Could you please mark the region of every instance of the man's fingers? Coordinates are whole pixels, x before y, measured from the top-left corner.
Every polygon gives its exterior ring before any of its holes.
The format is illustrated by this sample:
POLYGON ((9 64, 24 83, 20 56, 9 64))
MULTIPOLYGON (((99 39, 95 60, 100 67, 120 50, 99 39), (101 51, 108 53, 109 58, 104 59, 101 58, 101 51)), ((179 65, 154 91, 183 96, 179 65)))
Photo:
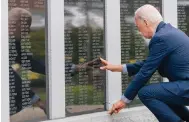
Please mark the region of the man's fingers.
POLYGON ((108 114, 112 115, 114 113, 113 106, 108 112, 108 114))
POLYGON ((114 111, 114 113, 117 113, 115 114, 119 113, 122 108, 116 108, 114 111))
POLYGON ((121 101, 116 102, 118 103, 113 104, 113 105, 109 112, 108 113, 112 115, 113 113, 117 113, 116 114, 120 112, 120 110, 122 110, 125 106, 125 104, 121 101))
POLYGON ((101 58, 100 57, 101 62, 105 65, 109 64, 108 63, 107 61, 101 58))
POLYGON ((105 66, 99 68, 102 70, 106 70, 108 68, 105 66))
POLYGON ((118 112, 118 110, 116 110, 113 112, 117 114, 118 112))
POLYGON ((114 112, 112 109, 108 111, 108 114, 112 115, 114 112))
POLYGON ((116 114, 120 112, 123 108, 124 107, 121 107, 113 105, 112 109, 109 111, 109 114, 113 115, 111 114, 115 113, 116 114))
POLYGON ((108 114, 112 115, 113 113, 113 105, 108 112, 108 114))
POLYGON ((115 107, 114 103, 111 109, 110 109, 108 113, 111 115, 114 113, 115 113, 115 107))
POLYGON ((117 110, 117 113, 119 113, 122 108, 121 108, 117 110))

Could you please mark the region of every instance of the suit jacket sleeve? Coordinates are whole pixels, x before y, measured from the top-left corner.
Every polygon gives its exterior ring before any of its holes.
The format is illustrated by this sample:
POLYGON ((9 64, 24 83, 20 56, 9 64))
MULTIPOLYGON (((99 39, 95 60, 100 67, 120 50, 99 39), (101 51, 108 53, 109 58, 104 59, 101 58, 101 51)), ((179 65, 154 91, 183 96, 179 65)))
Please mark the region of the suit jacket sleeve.
MULTIPOLYGON (((26 55, 27 59, 30 60, 32 70, 31 68, 31 71, 43 74, 45 74, 45 62, 36 60, 33 58, 32 54, 28 55, 26 55)), ((21 64, 21 53, 25 53, 27 53, 22 50, 22 52, 21 51, 21 42, 20 41, 16 41, 15 43, 16 47, 16 50, 18 54, 16 58, 16 62, 20 64, 21 64)))
POLYGON ((45 74, 45 62, 41 60, 37 60, 32 56, 34 55, 27 55, 27 59, 30 60, 31 66, 31 71, 42 74, 46 75, 45 74))
POLYGON ((157 39, 152 39, 150 44, 149 47, 149 55, 140 70, 136 75, 136 76, 130 83, 124 94, 126 98, 130 99, 128 100, 133 100, 134 98, 137 94, 141 87, 143 87, 147 82, 159 66, 164 57, 168 54, 168 50, 167 47, 168 47, 163 40, 159 39, 155 38, 157 39))
POLYGON ((32 58, 34 57, 30 57, 31 63, 31 67, 32 67, 31 71, 43 74, 45 75, 45 62, 39 61, 32 58))
POLYGON ((142 61, 134 63, 126 64, 128 73, 128 76, 132 76, 138 73, 140 69, 143 65, 145 61, 145 60, 142 61))

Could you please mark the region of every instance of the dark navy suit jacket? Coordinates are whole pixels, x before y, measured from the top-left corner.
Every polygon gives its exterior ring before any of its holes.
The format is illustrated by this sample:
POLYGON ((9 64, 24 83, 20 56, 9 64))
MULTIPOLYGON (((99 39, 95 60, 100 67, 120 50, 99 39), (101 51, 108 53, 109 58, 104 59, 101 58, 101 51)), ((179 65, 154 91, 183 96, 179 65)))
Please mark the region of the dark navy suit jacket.
MULTIPOLYGON (((185 92, 185 97, 189 98, 189 45, 189 37, 183 32, 178 29, 175 28, 169 24, 163 23, 165 22, 160 22, 160 23, 157 28, 155 34, 151 40, 149 46, 149 55, 145 61, 134 63, 136 64, 127 64, 128 75, 131 76, 137 74, 134 78, 130 83, 124 94, 126 98, 130 99, 128 100, 133 100, 135 96, 136 96, 138 92, 147 82, 156 70, 158 70, 159 74, 164 77, 168 78, 170 82, 180 81, 184 81, 188 83, 186 84, 188 85, 182 86, 183 90, 181 91, 185 92)), ((177 93, 181 92, 176 90, 174 91, 170 91, 173 92, 177 93)))
MULTIPOLYGON (((21 78, 17 73, 11 66, 12 64, 17 63, 22 64, 21 61, 22 60, 21 57, 21 53, 27 53, 22 51, 24 50, 21 49, 21 45, 20 40, 18 40, 14 42, 14 44, 16 47, 16 51, 17 55, 13 63, 12 62, 8 62, 10 63, 9 68, 9 72, 13 72, 12 73, 14 77, 14 80, 9 80, 10 83, 13 82, 15 86, 15 93, 18 95, 12 96, 16 100, 15 103, 16 109, 15 111, 16 113, 12 112, 14 113, 12 113, 10 108, 10 115, 16 114, 18 112, 22 110, 23 109, 22 100, 22 80, 21 78)), ((27 55, 27 60, 29 60, 31 65, 31 69, 30 69, 31 71, 43 74, 45 74, 45 63, 42 61, 35 60, 32 56, 33 55, 27 55)), ((31 89, 27 91, 29 91, 29 97, 32 98, 35 94, 31 89)), ((12 58, 11 55, 10 58, 12 58)))

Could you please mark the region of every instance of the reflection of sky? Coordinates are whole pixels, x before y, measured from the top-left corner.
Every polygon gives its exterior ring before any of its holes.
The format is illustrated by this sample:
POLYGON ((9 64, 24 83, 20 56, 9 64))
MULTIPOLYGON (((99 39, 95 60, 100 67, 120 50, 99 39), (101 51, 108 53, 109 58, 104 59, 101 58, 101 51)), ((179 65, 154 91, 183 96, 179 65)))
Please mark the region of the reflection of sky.
MULTIPOLYGON (((104 13, 103 4, 94 4, 91 9, 90 6, 88 11, 86 11, 84 6, 80 5, 68 6, 70 5, 65 5, 64 12, 64 16, 65 14, 64 20, 65 28, 79 27, 88 25, 92 27, 93 28, 102 28, 103 30, 104 24, 104 13)), ((32 10, 32 21, 31 30, 35 30, 46 27, 45 26, 45 11, 38 11, 32 10)), ((133 16, 126 16, 125 18, 125 22, 134 24, 134 20, 133 16)))
MULTIPOLYGON (((103 28, 104 23, 103 12, 104 14, 103 6, 99 4, 99 6, 97 5, 93 5, 94 9, 88 8, 91 9, 86 12, 82 6, 82 5, 69 6, 65 6, 65 18, 64 22, 65 24, 65 28, 75 27, 86 26, 87 24, 92 27, 95 28, 103 28), (88 23, 87 23, 86 19, 87 20, 88 18, 88 23)), ((31 30, 35 30, 46 27, 45 26, 45 19, 44 11, 38 11, 32 10, 32 21, 31 30)))
POLYGON ((32 22, 31 29, 33 30, 41 28, 44 28, 45 24, 45 18, 39 15, 33 15, 32 18, 32 22))
POLYGON ((103 14, 103 9, 89 9, 88 11, 83 8, 79 6, 65 6, 65 18, 64 20, 65 28, 76 27, 86 26, 88 25, 94 28, 103 28, 104 19, 103 14))
POLYGON ((37 30, 45 27, 45 10, 43 11, 38 11, 32 10, 34 11, 31 10, 32 15, 32 19, 31 30, 37 30))
MULTIPOLYGON (((65 11, 64 15, 65 13, 65 18, 64 25, 65 23, 65 28, 75 27, 86 26, 87 24, 92 27, 93 28, 103 28, 104 18, 104 11, 103 6, 101 6, 102 8, 99 7, 98 9, 92 8, 94 9, 89 9, 86 13, 86 10, 82 9, 84 8, 78 5, 76 6, 67 6, 69 5, 65 6, 65 10, 63 11, 65 11), (88 23, 85 21, 88 19, 89 20, 88 23), (88 14, 88 18, 87 17, 88 14)), ((126 16, 125 19, 126 22, 129 23, 134 24, 134 17, 132 16, 126 16)))
POLYGON ((177 4, 179 5, 188 6, 189 6, 189 1, 187 0, 178 0, 177 4))
POLYGON ((124 20, 125 20, 126 23, 136 24, 134 22, 134 16, 125 16, 124 20))

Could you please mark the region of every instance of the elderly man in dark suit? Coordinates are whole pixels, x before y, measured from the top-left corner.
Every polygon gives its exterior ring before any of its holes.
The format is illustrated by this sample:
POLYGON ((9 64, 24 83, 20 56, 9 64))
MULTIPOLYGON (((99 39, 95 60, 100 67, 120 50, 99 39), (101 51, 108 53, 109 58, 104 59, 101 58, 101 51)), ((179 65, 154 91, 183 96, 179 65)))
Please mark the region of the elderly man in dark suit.
POLYGON ((189 122, 189 111, 186 106, 189 105, 189 37, 185 33, 180 30, 175 28, 170 24, 164 23, 162 17, 156 8, 150 5, 144 5, 138 9, 135 13, 135 22, 138 29, 145 38, 151 39, 149 43, 149 54, 146 60, 132 64, 114 65, 110 64, 105 60, 101 59, 102 63, 106 66, 101 67, 102 70, 108 70, 116 72, 127 72, 129 76, 136 75, 129 85, 125 92, 119 101, 114 104, 109 113, 117 113, 123 108, 130 102, 132 101, 137 94, 143 103, 156 117, 160 122, 181 122, 185 121, 189 122), (159 74, 163 77, 167 77, 169 80, 169 82, 163 82, 144 86, 156 70, 158 70, 159 74))
MULTIPOLYGON (((15 86, 15 92, 17 95, 10 97, 14 97, 15 101, 16 111, 16 113, 21 111, 23 109, 22 102, 22 82, 23 82, 21 78, 13 67, 14 63, 22 65, 22 54, 24 53, 28 53, 27 58, 31 64, 31 71, 43 74, 45 74, 45 63, 41 61, 35 60, 32 55, 29 55, 30 53, 24 51, 21 47, 22 45, 21 40, 24 40, 24 37, 28 35, 30 31, 30 27, 32 22, 32 17, 31 13, 27 10, 22 8, 14 8, 9 11, 9 19, 8 17, 9 23, 9 50, 11 53, 13 47, 13 45, 16 51, 14 55, 9 55, 9 59, 13 59, 15 60, 10 60, 9 63, 10 64, 9 69, 10 74, 12 73, 14 77, 14 79, 13 81, 9 81, 10 83, 13 82, 13 83, 15 86), (21 31, 23 29, 21 19, 23 18, 23 16, 26 21, 24 28, 26 34, 22 34, 21 31)), ((32 105, 35 104, 45 111, 46 113, 46 109, 45 106, 37 94, 35 93, 30 89, 29 91, 28 89, 29 94, 29 98, 31 98, 30 104, 32 105)), ((10 112, 10 115, 16 114, 10 112)))

